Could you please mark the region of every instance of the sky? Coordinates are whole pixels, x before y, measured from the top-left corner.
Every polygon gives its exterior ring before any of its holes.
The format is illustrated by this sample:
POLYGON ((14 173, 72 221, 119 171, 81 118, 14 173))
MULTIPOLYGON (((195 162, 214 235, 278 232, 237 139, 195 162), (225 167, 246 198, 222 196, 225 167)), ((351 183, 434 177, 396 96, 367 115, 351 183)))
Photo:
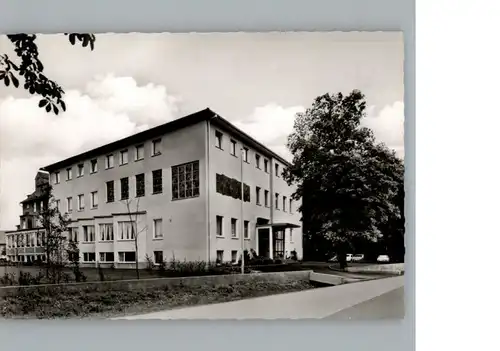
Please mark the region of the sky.
MULTIPOLYGON (((51 163, 208 107, 287 159, 292 159, 286 148, 286 137, 292 132, 295 114, 311 106, 314 98, 325 93, 348 92, 358 88, 365 94, 368 108, 363 124, 372 128, 377 139, 396 151, 400 157, 404 157, 404 47, 402 33, 387 32, 275 33, 98 34, 94 51, 71 45, 65 35, 40 35, 37 39, 41 59, 48 77, 58 82, 64 88, 67 111, 57 116, 37 107, 39 97, 30 95, 24 90, 0 85, 0 229, 14 229, 21 213, 19 202, 34 190, 34 179, 38 169, 51 163)), ((0 53, 15 57, 10 40, 0 35, 0 53)))

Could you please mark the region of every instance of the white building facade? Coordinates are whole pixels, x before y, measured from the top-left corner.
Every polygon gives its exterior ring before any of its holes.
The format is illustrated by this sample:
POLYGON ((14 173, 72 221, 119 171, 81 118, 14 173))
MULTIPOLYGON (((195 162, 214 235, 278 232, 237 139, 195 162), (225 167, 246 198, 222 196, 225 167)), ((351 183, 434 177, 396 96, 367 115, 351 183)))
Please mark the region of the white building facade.
POLYGON ((156 263, 171 260, 236 262, 244 249, 254 249, 261 257, 280 258, 296 254, 298 258, 302 258, 302 242, 301 217, 297 210, 301 203, 292 199, 295 188, 284 181, 281 173, 288 162, 207 108, 193 114, 58 162, 43 168, 49 173, 54 197, 61 213, 67 213, 71 220, 69 238, 78 241, 81 262, 85 265, 113 265, 118 268, 133 268, 137 259, 142 268, 149 259, 156 263), (241 201, 241 178, 244 184, 244 201, 241 201))

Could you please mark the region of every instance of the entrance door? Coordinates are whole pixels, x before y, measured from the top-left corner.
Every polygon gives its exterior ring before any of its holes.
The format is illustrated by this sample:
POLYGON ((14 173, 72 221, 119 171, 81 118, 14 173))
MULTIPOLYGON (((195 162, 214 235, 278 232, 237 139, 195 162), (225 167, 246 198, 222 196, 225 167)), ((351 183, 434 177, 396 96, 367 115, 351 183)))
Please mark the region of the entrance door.
POLYGON ((270 235, 269 234, 270 228, 260 228, 262 229, 258 229, 258 241, 259 245, 258 250, 258 255, 262 257, 270 257, 270 251, 269 253, 270 243, 269 239, 270 235))

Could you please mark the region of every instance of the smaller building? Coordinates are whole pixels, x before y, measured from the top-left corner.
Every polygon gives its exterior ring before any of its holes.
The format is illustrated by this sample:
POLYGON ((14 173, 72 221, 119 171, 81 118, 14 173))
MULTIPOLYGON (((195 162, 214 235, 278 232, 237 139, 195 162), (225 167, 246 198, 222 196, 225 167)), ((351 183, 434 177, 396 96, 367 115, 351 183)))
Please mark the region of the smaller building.
POLYGON ((5 235, 6 231, 4 230, 0 230, 0 260, 5 260, 6 258, 6 237, 5 235))
POLYGON ((49 184, 49 173, 39 171, 35 178, 35 191, 27 196, 21 203, 22 207, 22 213, 20 216, 20 223, 17 227, 17 231, 6 231, 5 236, 7 261, 16 262, 33 262, 45 260, 44 249, 42 242, 43 229, 39 227, 38 218, 41 211, 48 206, 49 199, 47 194, 42 188, 49 184))

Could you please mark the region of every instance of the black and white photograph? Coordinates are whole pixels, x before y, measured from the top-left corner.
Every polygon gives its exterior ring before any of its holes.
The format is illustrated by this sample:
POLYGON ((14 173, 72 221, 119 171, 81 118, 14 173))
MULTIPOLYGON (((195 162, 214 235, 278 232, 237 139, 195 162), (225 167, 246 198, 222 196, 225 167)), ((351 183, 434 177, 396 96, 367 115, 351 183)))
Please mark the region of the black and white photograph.
POLYGON ((370 32, 164 33, 81 33, 0 35, 0 318, 7 319, 291 319, 370 320, 403 319, 405 315, 404 50, 403 32, 370 32))

